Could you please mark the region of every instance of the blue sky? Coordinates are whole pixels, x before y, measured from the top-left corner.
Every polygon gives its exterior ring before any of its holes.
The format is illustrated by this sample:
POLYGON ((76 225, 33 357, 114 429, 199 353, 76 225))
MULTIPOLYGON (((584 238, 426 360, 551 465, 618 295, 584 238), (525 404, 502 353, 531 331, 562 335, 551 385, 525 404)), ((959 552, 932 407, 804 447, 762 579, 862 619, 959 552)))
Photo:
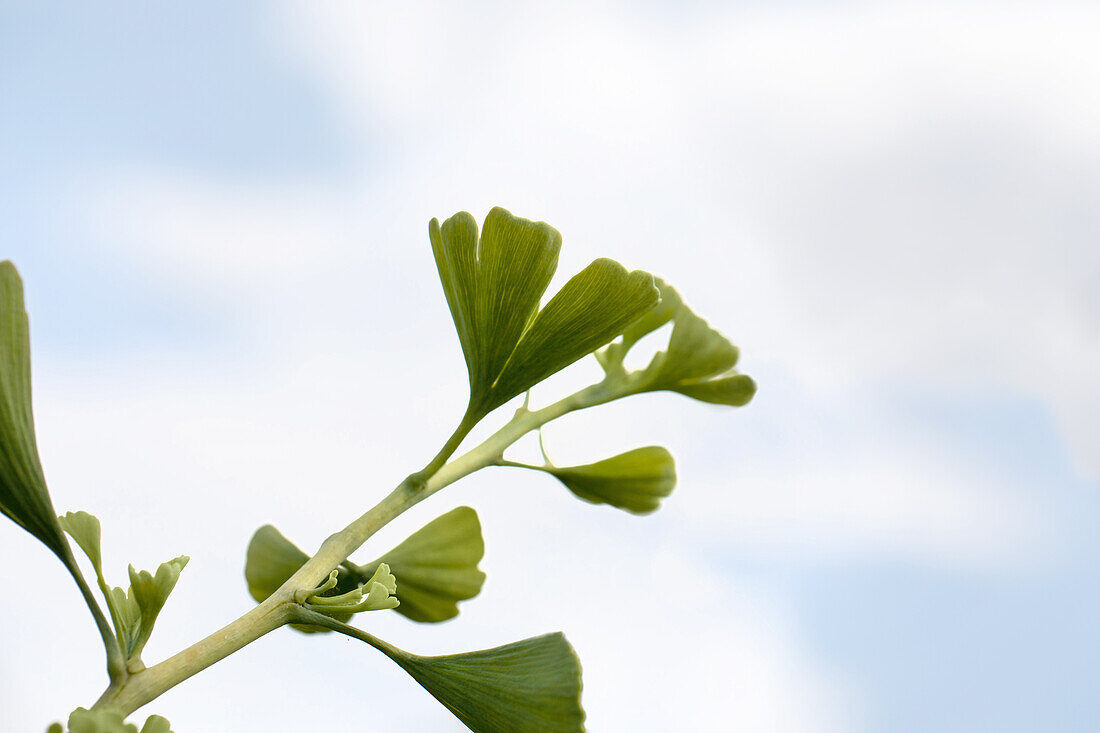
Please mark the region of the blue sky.
MULTIPOLYGON (((841 731, 1094 730, 1100 721, 1097 539, 1100 415, 1100 252, 1095 245, 1100 177, 1099 12, 1087 5, 842 3, 694 5, 688 13, 655 4, 386 5, 325 3, 80 6, 0 4, 0 242, 24 277, 32 326, 37 428, 56 506, 100 515, 108 564, 149 566, 184 551, 193 558, 148 650, 152 659, 172 653, 247 608, 240 568, 250 531, 269 520, 309 546, 433 453, 462 404, 465 375, 427 247, 426 220, 466 208, 480 218, 495 203, 563 230, 559 283, 594 257, 608 255, 671 280, 696 310, 737 342, 762 391, 747 409, 725 412, 663 396, 572 418, 546 432, 554 456, 579 463, 649 442, 672 447, 681 483, 663 511, 643 520, 572 503, 548 483, 502 470, 414 510, 383 544, 460 502, 476 507, 486 528, 488 586, 456 621, 430 630, 389 618, 370 619, 383 637, 421 653, 489 646, 561 627, 586 663, 586 702, 592 730, 841 731), (672 575, 681 593, 670 600, 652 589, 672 575)), ((368 649, 279 633, 151 704, 180 730, 280 730, 315 719, 311 701, 334 690, 398 712, 389 730, 458 730, 458 723, 368 649), (270 679, 270 668, 290 661, 298 673, 270 679)), ((0 703, 20 730, 38 728, 98 696, 96 641, 66 586, 58 607, 0 630, 0 703), (23 662, 41 645, 64 644, 79 655, 49 680, 22 674, 23 662)), ((0 531, 0 551, 60 585, 65 579, 25 534, 0 531)), ((554 386, 582 384, 591 365, 566 371, 554 386)))
MULTIPOLYGON (((50 4, 6 4, 3 26, 3 95, 7 102, 0 110, 0 148, 8 175, 3 176, 4 226, 12 257, 27 274, 38 266, 55 275, 42 285, 58 284, 60 291, 43 291, 37 317, 71 311, 74 287, 113 315, 87 323, 78 329, 64 329, 55 344, 68 348, 103 344, 104 340, 197 337, 218 327, 216 318, 185 334, 180 310, 203 306, 184 297, 170 298, 144 285, 141 270, 98 256, 94 233, 60 213, 81 195, 79 180, 90 171, 153 162, 177 169, 210 172, 244 180, 275 176, 340 176, 341 138, 321 89, 279 57, 259 22, 258 7, 220 3, 183 7, 130 3, 107 10, 89 6, 74 8, 50 4), (86 275, 94 271, 113 285, 109 288, 94 287, 86 275), (74 332, 86 337, 74 345, 74 332)), ((35 336, 41 341, 54 335, 44 327, 35 336)), ((89 317, 98 311, 82 309, 89 317)))

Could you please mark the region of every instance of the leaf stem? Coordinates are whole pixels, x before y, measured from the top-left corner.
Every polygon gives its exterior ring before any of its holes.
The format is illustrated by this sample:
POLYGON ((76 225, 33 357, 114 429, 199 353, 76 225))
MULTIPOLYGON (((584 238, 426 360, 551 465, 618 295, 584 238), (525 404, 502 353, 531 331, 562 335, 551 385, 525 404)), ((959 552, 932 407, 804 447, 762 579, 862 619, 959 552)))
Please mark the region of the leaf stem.
POLYGON ((538 466, 526 463, 502 459, 496 465, 503 467, 510 467, 537 470, 543 470, 546 466, 538 466))
POLYGON ((440 450, 424 469, 411 476, 406 480, 425 480, 439 470, 454 453, 462 442, 479 420, 472 414, 472 410, 469 406, 466 412, 458 426, 440 450))
POLYGON ((380 639, 365 631, 341 622, 326 615, 301 607, 297 607, 294 612, 294 622, 298 623, 318 625, 364 642, 385 653, 393 647, 380 639))
POLYGON ((126 677, 125 661, 117 638, 101 609, 93 593, 80 572, 70 552, 70 561, 65 564, 76 583, 84 600, 93 616, 98 630, 102 638, 106 653, 108 676, 113 685, 126 677))

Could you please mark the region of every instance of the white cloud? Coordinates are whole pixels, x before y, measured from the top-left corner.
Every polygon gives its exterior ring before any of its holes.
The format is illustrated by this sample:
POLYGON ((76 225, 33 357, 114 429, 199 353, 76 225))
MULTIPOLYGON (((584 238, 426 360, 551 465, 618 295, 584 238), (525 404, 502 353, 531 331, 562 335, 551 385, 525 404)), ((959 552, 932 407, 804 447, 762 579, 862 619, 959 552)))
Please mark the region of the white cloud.
MULTIPOLYGON (((423 221, 464 207, 481 213, 496 202, 551 221, 567 234, 562 273, 607 253, 664 274, 744 345, 747 358, 782 363, 810 387, 836 391, 886 377, 952 387, 1008 390, 1050 406, 1084 471, 1095 473, 1100 359, 1100 251, 1094 246, 1099 169, 1100 91, 1088 81, 1100 74, 1094 43, 1100 12, 1078 4, 999 6, 995 17, 981 4, 710 8, 669 18, 615 5, 404 6, 332 2, 289 7, 283 38, 329 87, 364 139, 362 184, 350 193, 293 185, 237 185, 164 174, 124 178, 108 200, 114 239, 127 238, 141 257, 177 276, 189 273, 235 291, 284 288, 288 277, 338 280, 353 262, 424 281, 423 221)), ((321 304, 354 308, 352 300, 331 301, 347 288, 327 287, 321 304)))
POLYGON ((1037 5, 972 3, 717 7, 673 13, 601 4, 406 7, 335 2, 292 12, 293 40, 366 130, 381 130, 405 169, 396 184, 402 196, 451 201, 478 209, 498 200, 548 217, 567 232, 671 275, 694 297, 745 315, 736 332, 757 357, 781 359, 809 383, 858 384, 886 373, 939 384, 1009 390, 1044 401, 1058 418, 1084 470, 1095 475, 1100 337, 1098 228, 1093 201, 1100 186, 1100 95, 1098 91, 1100 10, 1074 3, 1037 5), (728 273, 732 292, 715 295, 716 273, 728 273))
POLYGON ((718 536, 723 545, 753 552, 768 551, 796 557, 856 561, 876 554, 950 565, 971 563, 983 569, 997 568, 1009 560, 1031 557, 1049 538, 1045 536, 1045 518, 1037 514, 1033 497, 1021 498, 1011 484, 995 483, 987 476, 962 467, 910 462, 906 458, 878 455, 851 465, 795 461, 782 476, 775 471, 740 472, 732 479, 711 479, 708 484, 692 487, 706 498, 684 503, 677 513, 691 528, 718 536))

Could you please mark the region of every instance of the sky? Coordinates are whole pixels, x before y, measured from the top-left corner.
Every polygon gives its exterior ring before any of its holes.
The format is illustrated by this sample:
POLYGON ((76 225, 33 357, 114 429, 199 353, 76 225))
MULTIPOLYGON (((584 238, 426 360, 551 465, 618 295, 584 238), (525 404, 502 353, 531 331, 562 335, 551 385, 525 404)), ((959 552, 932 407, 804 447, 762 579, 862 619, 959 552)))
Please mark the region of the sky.
MULTIPOLYGON (((678 488, 658 513, 642 518, 578 502, 550 478, 501 468, 477 473, 409 511, 363 547, 364 560, 458 504, 474 506, 484 526, 486 587, 453 621, 429 627, 383 612, 358 622, 398 646, 425 655, 480 649, 562 629, 580 654, 591 731, 866 732, 1096 730, 1100 722, 1100 534, 1100 49, 1100 8, 1093 3, 691 2, 356 3, 324 0, 307 3, 0 3, 0 258, 12 259, 25 279, 39 447, 56 509, 91 511, 103 520, 105 568, 110 581, 184 553, 191 558, 143 656, 151 663, 178 651, 251 607, 241 571, 249 536, 267 522, 310 549, 434 456, 466 406, 466 371, 430 254, 426 222, 466 209, 480 220, 494 204, 559 228, 565 241, 551 291, 601 255, 659 275, 739 347, 760 392, 747 408, 711 407, 670 394, 639 396, 548 425, 547 448, 558 464, 585 463, 645 444, 667 445, 677 458, 678 488)), ((464 728, 389 660, 353 640, 279 630, 167 693, 134 716, 166 715, 177 732, 288 730, 328 720, 404 733, 464 728)), ((97 699, 105 683, 97 635, 62 567, 26 532, 0 528, 0 583, 25 588, 0 631, 0 708, 11 731, 38 730, 97 699)), ((535 389, 532 402, 543 405, 599 376, 590 358, 535 389)))

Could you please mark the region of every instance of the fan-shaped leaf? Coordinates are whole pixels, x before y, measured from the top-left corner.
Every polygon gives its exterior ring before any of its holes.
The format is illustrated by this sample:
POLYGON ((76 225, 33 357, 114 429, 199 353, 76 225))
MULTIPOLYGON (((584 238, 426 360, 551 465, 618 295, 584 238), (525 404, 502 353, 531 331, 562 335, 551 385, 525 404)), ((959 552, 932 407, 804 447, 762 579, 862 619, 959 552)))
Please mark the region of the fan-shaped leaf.
POLYGON ((467 361, 471 391, 467 420, 468 426, 513 397, 608 342, 653 307, 659 297, 648 273, 628 272, 612 260, 598 260, 569 281, 542 311, 537 312, 539 301, 555 271, 561 240, 560 233, 545 224, 521 219, 498 207, 493 209, 486 218, 480 242, 475 221, 467 212, 454 215, 441 226, 434 219, 430 225, 432 246, 443 287, 467 361))
POLYGON ((480 242, 475 219, 464 211, 440 224, 433 218, 429 231, 438 270, 468 366, 471 406, 480 406, 489 399, 488 394, 538 307, 540 299, 556 269, 561 240, 560 234, 547 224, 516 217, 496 206, 486 217, 480 242))
POLYGON ((442 656, 420 656, 406 652, 365 632, 305 610, 300 610, 302 620, 312 619, 342 633, 370 644, 391 658, 475 733, 577 733, 584 730, 584 712, 580 702, 582 684, 580 663, 574 651, 561 633, 553 633, 486 650, 442 656))
POLYGON ((632 450, 592 464, 568 467, 542 466, 531 466, 555 476, 579 498, 594 503, 604 503, 637 514, 644 514, 656 511, 662 499, 670 495, 676 483, 674 458, 664 447, 650 446, 632 450))
POLYGON ((387 563, 398 580, 397 597, 401 602, 396 611, 415 621, 436 623, 458 615, 457 602, 475 597, 480 591, 486 575, 476 567, 484 555, 484 544, 477 514, 471 507, 460 506, 433 520, 378 560, 365 567, 371 567, 383 562, 387 563))
POLYGON ((70 512, 58 518, 61 528, 73 538, 92 563, 98 577, 102 578, 101 537, 101 526, 98 518, 84 511, 70 512))
POLYGON ((64 537, 49 495, 38 456, 32 415, 28 323, 23 301, 22 281, 13 265, 6 260, 0 264, 0 511, 47 545, 74 573, 78 572, 64 537))
POLYGON ((569 733, 583 730, 584 714, 580 701, 582 682, 579 660, 562 634, 554 633, 483 651, 434 657, 426 657, 409 654, 389 645, 381 649, 472 730, 478 733, 569 733))

